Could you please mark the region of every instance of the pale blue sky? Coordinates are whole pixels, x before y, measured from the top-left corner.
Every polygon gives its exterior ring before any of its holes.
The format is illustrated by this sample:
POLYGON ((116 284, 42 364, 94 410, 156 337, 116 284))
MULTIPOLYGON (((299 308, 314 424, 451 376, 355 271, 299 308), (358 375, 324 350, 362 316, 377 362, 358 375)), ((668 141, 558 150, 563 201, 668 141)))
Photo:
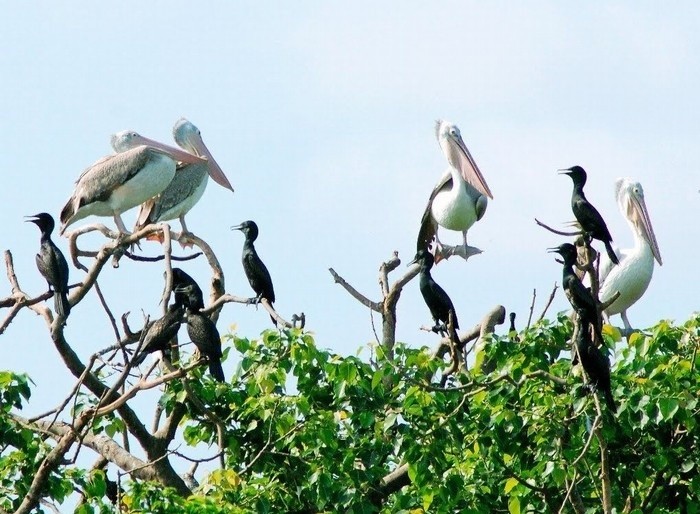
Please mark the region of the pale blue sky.
MULTIPOLYGON (((348 355, 373 339, 369 312, 334 284, 326 268, 332 267, 368 296, 378 299, 377 268, 396 249, 405 263, 412 259, 419 221, 430 191, 447 165, 433 134, 435 118, 457 122, 495 197, 481 222, 470 231, 469 242, 485 251, 466 264, 457 258, 440 265, 433 274, 453 298, 462 327, 471 327, 496 303, 518 312, 518 327, 525 323, 533 289, 538 289, 537 314, 562 270, 544 250, 563 241, 534 225, 535 216, 555 226, 570 220, 570 179, 556 175, 556 169, 581 164, 589 173, 588 197, 604 216, 617 244, 627 249, 633 238, 615 203, 612 188, 617 176, 631 176, 642 183, 663 259, 644 298, 627 313, 634 326, 647 326, 664 317, 682 321, 700 307, 697 259, 700 211, 700 168, 697 151, 700 134, 700 5, 695 2, 460 2, 244 3, 144 2, 22 3, 1 1, 5 21, 0 36, 0 165, 6 181, 0 192, 0 247, 12 249, 20 282, 33 295, 46 290, 33 262, 40 233, 21 217, 45 210, 57 216, 82 169, 109 152, 109 135, 125 128, 170 143, 173 122, 184 115, 199 127, 208 146, 237 190, 234 195, 211 182, 201 202, 187 215, 189 228, 210 242, 226 271, 228 293, 251 295, 239 263, 243 236, 228 227, 253 218, 262 231, 257 246, 272 275, 282 316, 304 311, 320 345, 348 355)), ((29 372, 38 386, 32 412, 56 405, 74 383, 61 366, 42 321, 25 309, 0 340, 0 367, 29 372)), ((129 310, 137 327, 141 308, 155 317, 162 288, 162 266, 124 261, 120 269, 106 268, 100 282, 116 315, 129 310)), ((70 315, 67 336, 83 357, 114 342, 104 311, 83 301, 70 315)), ((436 336, 417 330, 432 321, 414 282, 407 287, 398 306, 398 338, 413 345, 434 345, 436 336)), ((270 325, 265 312, 232 304, 225 309, 218 327, 236 323, 240 334, 253 338, 270 325)), ((208 276, 203 263, 183 265, 205 286, 208 276)), ((568 306, 560 293, 550 314, 568 306)), ((461 242, 459 234, 443 232, 446 243, 461 242)), ((136 216, 133 210, 124 216, 129 227, 136 216)), ((236 360, 224 364, 228 377, 236 360)), ((146 243, 150 255, 156 253, 155 243, 146 243)), ((71 283, 83 275, 72 269, 71 283)))

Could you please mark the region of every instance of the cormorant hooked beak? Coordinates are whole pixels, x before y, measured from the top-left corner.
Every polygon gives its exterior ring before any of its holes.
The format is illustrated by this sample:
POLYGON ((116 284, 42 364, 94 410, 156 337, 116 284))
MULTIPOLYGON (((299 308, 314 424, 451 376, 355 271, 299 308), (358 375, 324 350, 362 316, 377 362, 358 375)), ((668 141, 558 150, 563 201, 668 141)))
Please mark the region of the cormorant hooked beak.
POLYGON ((243 225, 241 224, 242 225, 232 226, 231 225, 230 230, 243 230, 243 225))

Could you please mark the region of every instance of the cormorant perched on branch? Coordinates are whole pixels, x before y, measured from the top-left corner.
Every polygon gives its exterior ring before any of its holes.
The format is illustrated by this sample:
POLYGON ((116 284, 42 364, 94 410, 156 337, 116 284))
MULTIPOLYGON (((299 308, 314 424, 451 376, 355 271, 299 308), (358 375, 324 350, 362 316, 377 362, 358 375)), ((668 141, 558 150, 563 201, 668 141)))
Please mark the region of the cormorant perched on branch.
POLYGON ((183 304, 174 303, 168 307, 167 313, 162 317, 151 324, 145 329, 146 333, 137 353, 132 360, 133 367, 139 366, 145 359, 147 355, 156 351, 167 351, 171 340, 175 337, 180 327, 184 310, 183 304))
MULTIPOLYGON (((231 230, 241 230, 245 236, 245 240, 242 253, 242 262, 245 274, 251 287, 256 294, 258 301, 263 298, 267 300, 271 305, 275 302, 275 295, 271 277, 268 270, 265 265, 259 257, 253 243, 257 238, 259 233, 257 225, 254 221, 248 220, 237 226, 232 226, 231 230)), ((276 320, 271 316, 272 321, 276 325, 276 320)))
POLYGON ((456 342, 458 341, 456 331, 459 327, 456 313, 452 301, 442 287, 435 282, 432 277, 430 271, 434 263, 434 257, 429 251, 422 249, 417 252, 415 259, 409 264, 418 263, 420 266, 419 287, 425 302, 429 309, 436 324, 432 330, 436 332, 446 332, 450 314, 452 313, 453 326, 454 332, 449 336, 456 342))
POLYGON ((179 268, 172 268, 172 286, 174 294, 174 302, 185 307, 189 307, 196 312, 204 308, 203 298, 203 294, 201 289, 192 277, 179 268), (191 291, 187 294, 176 290, 179 288, 184 288, 188 286, 192 286, 191 291))
POLYGON ((588 322, 579 315, 580 325, 576 331, 575 329, 576 336, 574 341, 581 364, 589 379, 593 390, 601 390, 604 394, 606 403, 612 412, 616 413, 616 407, 611 390, 611 384, 610 365, 608 360, 600 350, 592 342, 590 338, 590 331, 588 326, 588 322))
POLYGON ((196 298, 192 297, 196 294, 192 285, 178 288, 177 292, 185 294, 186 298, 184 303, 186 307, 187 330, 190 338, 201 354, 207 357, 209 365, 209 372, 217 381, 224 382, 225 378, 221 364, 221 358, 222 354, 221 345, 221 339, 215 324, 209 317, 193 307, 196 303, 196 298))
POLYGON ((549 249, 549 253, 558 253, 563 258, 564 262, 562 274, 562 286, 568 299, 574 310, 582 316, 585 321, 593 324, 598 340, 602 342, 602 337, 598 321, 598 316, 597 303, 589 289, 585 287, 574 271, 573 267, 576 263, 577 259, 577 254, 576 247, 569 243, 564 243, 558 247, 549 249))
POLYGON ((572 210, 583 232, 590 237, 601 241, 605 244, 606 251, 611 261, 616 264, 620 263, 611 245, 612 237, 601 215, 591 203, 585 197, 583 190, 587 177, 585 170, 579 166, 573 166, 562 173, 570 176, 574 185, 571 201, 572 210))
POLYGON ((57 315, 62 318, 66 318, 70 312, 70 304, 67 297, 68 293, 68 282, 69 272, 67 263, 62 253, 50 238, 55 226, 54 218, 49 214, 44 212, 29 217, 28 221, 36 224, 41 231, 40 249, 36 256, 36 266, 49 285, 49 289, 54 291, 54 307, 57 315))
POLYGON ((508 333, 509 339, 512 341, 518 342, 520 340, 518 334, 518 332, 515 326, 516 313, 514 312, 509 313, 510 325, 508 333))

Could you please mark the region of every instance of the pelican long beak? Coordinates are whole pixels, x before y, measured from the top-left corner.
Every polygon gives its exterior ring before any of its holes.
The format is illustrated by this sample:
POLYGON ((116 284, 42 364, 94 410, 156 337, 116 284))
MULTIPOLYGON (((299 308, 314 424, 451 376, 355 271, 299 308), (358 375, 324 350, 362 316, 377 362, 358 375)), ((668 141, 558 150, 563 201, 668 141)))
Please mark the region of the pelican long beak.
POLYGON ((628 217, 633 224, 640 232, 642 236, 649 244, 653 254, 659 265, 662 265, 662 260, 657 242, 643 196, 632 193, 630 193, 627 205, 627 213, 628 217))
POLYGON ((137 134, 134 139, 135 142, 140 145, 145 145, 156 149, 178 161, 190 164, 195 164, 204 162, 208 162, 206 158, 202 158, 174 147, 172 147, 137 134))
POLYGON ((228 189, 233 192, 234 190, 230 182, 204 143, 200 135, 198 134, 193 134, 192 136, 191 143, 199 156, 207 158, 208 164, 208 170, 209 174, 214 181, 223 187, 228 189))
POLYGON ((460 172, 465 181, 487 197, 493 199, 493 196, 488 186, 475 161, 466 146, 461 136, 453 137, 451 136, 447 138, 448 143, 448 159, 452 165, 456 167, 460 172))

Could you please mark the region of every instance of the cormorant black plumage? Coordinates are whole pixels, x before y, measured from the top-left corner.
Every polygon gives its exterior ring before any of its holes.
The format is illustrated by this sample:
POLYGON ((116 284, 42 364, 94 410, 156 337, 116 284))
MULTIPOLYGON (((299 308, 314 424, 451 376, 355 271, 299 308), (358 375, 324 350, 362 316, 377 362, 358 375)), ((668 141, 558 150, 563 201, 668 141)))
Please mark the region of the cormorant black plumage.
POLYGON ((454 333, 449 335, 456 341, 456 331, 459 327, 456 313, 452 301, 442 287, 435 282, 431 275, 430 271, 434 263, 434 256, 428 251, 421 248, 417 253, 413 263, 418 263, 420 267, 419 284, 421 293, 426 303, 436 324, 432 330, 436 332, 446 332, 450 314, 452 314, 454 333))
POLYGON ((132 360, 132 365, 135 367, 140 365, 145 359, 147 355, 156 351, 167 351, 171 340, 175 337, 180 327, 184 310, 183 304, 174 303, 168 307, 167 313, 162 317, 155 321, 146 328, 146 332, 139 350, 132 360))
POLYGON ((579 166, 574 166, 563 173, 571 177, 574 186, 571 201, 572 211, 583 232, 592 238, 602 241, 604 244, 610 260, 615 264, 619 264, 619 260, 611 245, 612 237, 602 217, 595 207, 587 200, 584 194, 583 189, 587 179, 587 174, 583 168, 579 166))
MULTIPOLYGON (((272 305, 275 301, 275 295, 270 273, 258 255, 253 243, 257 238, 259 233, 257 225, 254 221, 248 220, 237 226, 231 227, 232 230, 241 230, 245 236, 245 240, 242 253, 242 262, 245 274, 251 287, 254 291, 258 300, 264 298, 272 305)), ((271 316, 272 321, 276 325, 276 320, 271 316)))
POLYGON ((597 307, 596 302, 589 289, 585 287, 574 271, 573 267, 576 263, 577 259, 577 251, 575 246, 569 243, 565 243, 557 247, 548 249, 550 253, 558 253, 563 259, 564 263, 562 271, 562 286, 569 301, 574 309, 585 316, 588 321, 597 320, 597 307))
POLYGON ((202 290, 191 276, 179 268, 172 268, 172 287, 174 294, 174 299, 175 303, 188 307, 196 312, 204 308, 203 295, 202 290), (191 291, 187 294, 176 290, 179 288, 185 288, 192 285, 191 291))
POLYGON ((64 256, 50 238, 55 225, 54 218, 50 214, 43 212, 30 217, 27 221, 36 224, 41 231, 40 249, 36 256, 36 266, 49 285, 49 289, 54 291, 54 307, 58 317, 65 318, 70 312, 70 304, 68 300, 68 282, 69 272, 67 263, 64 256))
POLYGON ((225 378, 221 363, 222 352, 221 345, 221 339, 217 328, 213 321, 206 315, 191 307, 197 303, 192 296, 196 294, 192 285, 178 288, 178 292, 184 293, 187 297, 184 301, 186 308, 187 331, 190 338, 201 354, 207 357, 208 361, 210 374, 217 380, 221 382, 225 382, 225 378))
POLYGON ((510 322, 509 333, 508 331, 509 338, 513 341, 519 341, 519 338, 517 330, 515 326, 516 313, 512 311, 509 315, 510 322))
POLYGON ((610 365, 608 360, 602 352, 592 342, 590 338, 590 332, 587 321, 579 317, 581 323, 576 332, 576 336, 574 341, 581 364, 589 379, 591 385, 594 390, 601 390, 604 394, 607 405, 613 413, 617 412, 611 390, 611 382, 610 365))

